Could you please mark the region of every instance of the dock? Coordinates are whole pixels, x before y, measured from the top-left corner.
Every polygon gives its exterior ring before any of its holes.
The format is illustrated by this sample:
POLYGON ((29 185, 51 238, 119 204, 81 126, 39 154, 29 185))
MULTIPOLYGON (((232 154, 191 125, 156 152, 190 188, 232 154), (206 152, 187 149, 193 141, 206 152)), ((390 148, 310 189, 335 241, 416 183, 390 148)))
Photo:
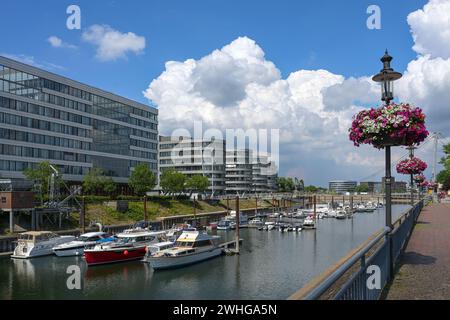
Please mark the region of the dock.
MULTIPOLYGON (((233 248, 236 246, 236 240, 231 240, 233 241, 229 241, 219 244, 219 248, 220 247, 224 249, 233 248)), ((239 243, 242 244, 243 240, 244 239, 240 238, 239 243)))
POLYGON ((424 300, 438 300, 450 298, 450 284, 448 280, 450 277, 450 253, 449 249, 450 229, 450 204, 445 204, 435 203, 424 208, 414 228, 408 244, 405 250, 400 257, 400 266, 390 286, 387 288, 383 298, 389 300, 415 300, 419 299, 424 300))

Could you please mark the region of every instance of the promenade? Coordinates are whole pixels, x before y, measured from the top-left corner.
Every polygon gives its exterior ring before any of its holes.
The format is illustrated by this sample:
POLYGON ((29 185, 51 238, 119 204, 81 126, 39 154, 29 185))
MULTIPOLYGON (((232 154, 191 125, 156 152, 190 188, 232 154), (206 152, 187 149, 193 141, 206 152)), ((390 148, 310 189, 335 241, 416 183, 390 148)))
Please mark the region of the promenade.
POLYGON ((390 287, 386 290, 385 299, 390 300, 407 299, 405 300, 424 299, 450 299, 450 204, 432 204, 425 207, 420 215, 412 234, 406 249, 400 259, 400 266, 390 287))

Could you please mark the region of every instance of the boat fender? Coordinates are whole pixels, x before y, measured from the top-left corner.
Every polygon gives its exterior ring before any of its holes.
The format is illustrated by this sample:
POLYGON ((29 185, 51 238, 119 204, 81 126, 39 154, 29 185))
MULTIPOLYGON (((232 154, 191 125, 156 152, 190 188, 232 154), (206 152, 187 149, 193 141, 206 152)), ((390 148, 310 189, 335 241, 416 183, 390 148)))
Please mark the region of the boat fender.
POLYGON ((129 252, 127 251, 129 250, 126 250, 122 253, 126 256, 127 256, 129 252))

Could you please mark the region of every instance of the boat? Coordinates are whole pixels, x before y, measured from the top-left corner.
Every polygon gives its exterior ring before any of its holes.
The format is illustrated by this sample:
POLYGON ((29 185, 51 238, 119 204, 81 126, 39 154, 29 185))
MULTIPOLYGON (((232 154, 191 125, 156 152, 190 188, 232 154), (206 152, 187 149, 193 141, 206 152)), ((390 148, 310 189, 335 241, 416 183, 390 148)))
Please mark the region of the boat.
POLYGON ((18 239, 18 243, 11 257, 11 258, 15 258, 24 259, 37 257, 42 256, 53 255, 53 248, 58 245, 70 242, 74 240, 75 236, 67 235, 69 236, 60 236, 52 232, 48 231, 30 231, 19 234, 18 239))
POLYGON ((222 218, 217 224, 217 230, 230 230, 232 226, 233 222, 228 218, 222 218))
POLYGON ((174 224, 170 230, 166 231, 166 236, 171 240, 174 242, 179 236, 184 231, 196 231, 196 228, 193 227, 189 224, 184 223, 186 224, 174 224))
POLYGON ((219 247, 217 241, 220 237, 208 235, 208 234, 197 231, 185 231, 180 236, 173 247, 157 252, 146 259, 153 269, 157 270, 181 267, 196 263, 219 256, 223 251, 221 247, 219 247))
POLYGON ((175 242, 171 241, 165 241, 163 242, 155 243, 148 246, 147 245, 146 253, 143 260, 141 261, 147 262, 148 258, 158 252, 165 250, 174 246, 175 242))
POLYGON ((341 220, 343 220, 347 218, 347 214, 345 210, 343 209, 338 209, 336 212, 335 218, 341 220))
MULTIPOLYGON (((245 214, 243 214, 242 211, 239 215, 239 226, 240 228, 244 228, 248 227, 249 223, 248 222, 248 216, 245 214)), ((230 214, 227 218, 231 221, 232 221, 231 225, 231 229, 235 229, 236 227, 236 211, 232 210, 231 212, 230 210, 230 214)))
POLYGON ((315 229, 316 227, 314 219, 312 216, 308 216, 303 222, 302 227, 302 229, 315 229))
POLYGON ((81 235, 73 241, 61 244, 53 247, 53 251, 56 255, 60 257, 67 256, 82 256, 86 247, 92 246, 98 243, 103 243, 107 242, 114 241, 114 237, 110 236, 104 232, 92 232, 86 233, 81 235))
POLYGON ((249 225, 260 226, 264 224, 262 220, 259 218, 253 218, 253 219, 249 221, 249 225))
POLYGON ((91 249, 84 249, 84 256, 88 266, 136 260, 143 258, 147 251, 147 246, 156 243, 166 241, 166 231, 152 231, 140 229, 133 230, 128 230, 117 235, 117 239, 116 241, 103 244, 97 244, 91 249))

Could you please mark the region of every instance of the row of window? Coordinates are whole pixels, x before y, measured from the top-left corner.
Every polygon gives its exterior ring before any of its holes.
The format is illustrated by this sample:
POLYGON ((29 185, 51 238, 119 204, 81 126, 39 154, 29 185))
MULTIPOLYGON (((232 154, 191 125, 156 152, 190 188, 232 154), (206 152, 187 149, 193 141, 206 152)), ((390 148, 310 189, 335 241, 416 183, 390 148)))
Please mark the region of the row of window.
POLYGON ((90 137, 90 130, 70 126, 57 123, 20 116, 0 112, 0 123, 21 126, 31 128, 59 133, 81 137, 90 137))
MULTIPOLYGON (((8 90, 4 87, 4 91, 25 96, 34 100, 38 100, 70 109, 97 115, 138 126, 148 128, 154 130, 158 128, 157 124, 148 122, 139 119, 131 118, 128 114, 120 113, 112 113, 105 109, 71 100, 45 93, 23 91, 21 95, 17 90, 14 91, 8 90)), ((80 123, 87 125, 91 125, 92 119, 88 117, 78 115, 58 110, 29 103, 14 100, 2 97, 0 103, 1 106, 20 111, 33 113, 58 119, 80 123)), ((136 129, 133 128, 133 131, 136 136, 157 140, 157 134, 136 129)), ((0 92, 2 89, 2 82, 0 79, 0 92)))
MULTIPOLYGON (((155 172, 157 171, 158 167, 157 168, 157 163, 151 162, 153 163, 149 163, 145 162, 145 164, 147 164, 150 168, 152 170, 155 172)), ((142 162, 137 161, 133 160, 130 161, 130 166, 133 167, 135 167, 142 163, 142 162)))
POLYGON ((130 150, 131 156, 139 158, 147 159, 151 159, 156 160, 157 158, 156 153, 153 153, 136 150, 130 150))
MULTIPOLYGON (((5 171, 14 171, 21 172, 28 168, 36 168, 37 164, 38 163, 34 163, 18 161, 0 160, 0 170, 5 171)), ((58 165, 58 169, 64 174, 77 175, 85 175, 89 173, 89 168, 85 167, 76 166, 58 165)))
POLYGON ((0 128, 0 138, 10 140, 22 141, 25 142, 32 143, 49 145, 61 147, 74 149, 91 150, 91 143, 82 141, 52 136, 32 133, 15 130, 10 129, 0 128))
POLYGON ((91 125, 92 123, 91 118, 55 109, 37 105, 30 103, 9 99, 4 97, 0 97, 0 106, 2 107, 11 109, 23 112, 26 112, 39 115, 53 118, 68 121, 86 125, 91 125))
POLYGON ((0 78, 3 87, 8 86, 6 92, 14 91, 20 94, 18 90, 32 89, 41 91, 44 88, 82 99, 88 101, 92 101, 93 104, 107 109, 116 109, 127 115, 130 113, 152 120, 157 121, 157 114, 127 105, 99 96, 80 89, 76 88, 50 80, 39 77, 33 75, 0 65, 0 78))
POLYGON ((131 139, 130 140, 130 144, 133 146, 141 148, 148 149, 157 150, 158 146, 157 143, 154 143, 146 141, 131 139))
POLYGON ((75 153, 71 152, 67 152, 51 150, 36 148, 10 145, 0 144, 0 154, 11 156, 46 159, 79 162, 90 163, 91 159, 89 155, 75 153))
POLYGON ((132 127, 131 132, 132 135, 144 138, 151 140, 153 140, 157 141, 158 137, 158 135, 157 134, 146 131, 139 130, 132 127))

